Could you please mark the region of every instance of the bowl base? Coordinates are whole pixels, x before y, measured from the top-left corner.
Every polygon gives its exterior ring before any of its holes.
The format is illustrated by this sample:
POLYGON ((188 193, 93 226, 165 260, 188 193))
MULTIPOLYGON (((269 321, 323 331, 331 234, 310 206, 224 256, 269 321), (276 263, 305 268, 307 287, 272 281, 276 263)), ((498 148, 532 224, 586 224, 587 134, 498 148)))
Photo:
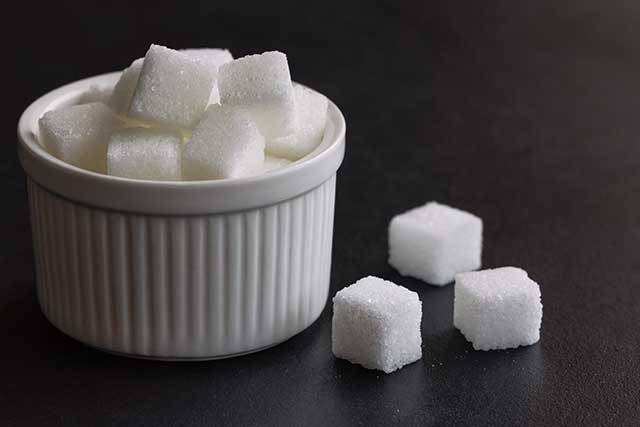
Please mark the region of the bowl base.
POLYGON ((326 300, 321 309, 309 324, 291 335, 283 339, 267 345, 240 352, 231 353, 212 356, 198 356, 194 357, 186 356, 161 356, 122 352, 104 347, 88 343, 81 339, 66 332, 49 318, 41 300, 38 297, 41 313, 50 324, 61 333, 71 339, 89 348, 113 355, 136 359, 156 361, 177 362, 188 362, 211 361, 239 357, 266 350, 288 341, 309 328, 316 323, 323 313, 326 306, 326 300))
POLYGON ((238 357, 266 350, 276 346, 288 340, 289 338, 261 347, 241 352, 213 356, 191 357, 187 357, 159 356, 130 353, 120 352, 84 343, 83 344, 94 349, 117 356, 128 357, 128 358, 169 362, 193 362, 219 360, 238 357))

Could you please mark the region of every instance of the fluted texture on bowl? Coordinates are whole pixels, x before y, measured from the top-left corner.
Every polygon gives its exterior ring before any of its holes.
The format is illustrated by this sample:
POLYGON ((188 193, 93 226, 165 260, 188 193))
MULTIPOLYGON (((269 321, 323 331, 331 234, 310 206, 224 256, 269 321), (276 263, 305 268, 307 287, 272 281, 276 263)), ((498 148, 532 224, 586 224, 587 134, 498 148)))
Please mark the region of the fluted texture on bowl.
POLYGON ((203 358, 225 356, 257 349, 283 341, 306 328, 321 314, 326 302, 329 288, 335 191, 335 176, 307 193, 274 205, 242 212, 196 216, 154 216, 112 211, 85 206, 60 197, 29 179, 28 187, 36 263, 39 301, 45 315, 58 329, 83 342, 103 349, 135 355, 171 358, 203 358))

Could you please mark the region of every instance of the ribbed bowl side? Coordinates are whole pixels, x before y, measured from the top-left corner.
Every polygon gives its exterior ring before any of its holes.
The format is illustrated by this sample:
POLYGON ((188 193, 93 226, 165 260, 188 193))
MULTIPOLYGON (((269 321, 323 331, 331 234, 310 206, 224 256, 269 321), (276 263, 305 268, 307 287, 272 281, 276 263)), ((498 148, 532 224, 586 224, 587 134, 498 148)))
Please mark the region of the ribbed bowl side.
POLYGON ((108 350, 135 355, 171 358, 196 358, 217 357, 254 350, 283 341, 308 327, 321 313, 327 300, 330 276, 335 190, 335 176, 307 193, 272 206, 235 213, 195 216, 162 216, 131 214, 88 207, 59 197, 29 179, 28 186, 37 274, 38 296, 44 314, 59 329, 84 343, 108 350))

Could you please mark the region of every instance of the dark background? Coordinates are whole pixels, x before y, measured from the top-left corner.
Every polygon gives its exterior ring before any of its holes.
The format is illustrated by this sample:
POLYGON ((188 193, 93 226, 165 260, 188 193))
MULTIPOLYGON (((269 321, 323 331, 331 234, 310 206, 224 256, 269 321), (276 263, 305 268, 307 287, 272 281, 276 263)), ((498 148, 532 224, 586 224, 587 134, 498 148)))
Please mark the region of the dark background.
POLYGON ((0 283, 0 423, 4 425, 303 425, 532 424, 633 425, 640 417, 640 1, 614 1, 441 1, 337 3, 293 1, 286 4, 202 1, 197 7, 184 2, 119 5, 20 1, 5 5, 7 36, 4 143, 0 147, 0 189, 3 201, 0 258, 4 278, 0 283), (342 108, 348 122, 347 153, 338 181, 331 294, 367 274, 379 275, 418 292, 423 302, 423 359, 389 376, 334 359, 330 349, 331 304, 311 328, 278 347, 253 355, 215 362, 167 363, 124 359, 86 348, 55 330, 38 311, 24 179, 16 158, 15 128, 20 112, 40 94, 77 79, 125 67, 132 59, 143 55, 151 41, 177 48, 206 46, 230 48, 236 56, 275 48, 288 53, 293 78, 326 94, 342 108), (452 325, 453 286, 437 289, 398 275, 387 264, 386 226, 392 215, 432 199, 471 211, 485 219, 484 267, 511 265, 524 267, 541 286, 544 309, 541 341, 536 345, 509 351, 475 352, 452 325))

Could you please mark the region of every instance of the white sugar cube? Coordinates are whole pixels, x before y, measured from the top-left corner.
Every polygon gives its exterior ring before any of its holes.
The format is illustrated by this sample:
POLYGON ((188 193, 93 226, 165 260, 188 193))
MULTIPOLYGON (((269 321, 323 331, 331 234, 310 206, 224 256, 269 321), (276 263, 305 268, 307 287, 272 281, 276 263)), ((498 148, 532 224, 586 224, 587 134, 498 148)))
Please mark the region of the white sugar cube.
POLYGON ((131 101, 137 85, 142 68, 144 59, 142 58, 138 58, 132 62, 130 66, 125 69, 121 74, 119 79, 114 87, 110 98, 108 104, 115 112, 121 115, 126 116, 130 107, 131 101))
POLYGON ((286 54, 274 51, 256 55, 246 56, 222 65, 219 70, 218 83, 221 104, 241 108, 246 111, 257 125, 261 133, 268 139, 287 135, 295 131, 295 101, 286 54))
POLYGON ((296 124, 295 131, 291 134, 286 136, 274 138, 267 141, 266 146, 267 152, 276 156, 287 158, 293 160, 297 160, 312 152, 320 143, 323 137, 326 123, 328 103, 327 99, 324 95, 297 84, 294 89, 296 108, 296 124))
POLYGON ((181 49, 180 52, 185 54, 194 59, 208 63, 210 67, 215 73, 221 65, 233 61, 233 56, 229 50, 216 48, 193 48, 189 49, 181 49))
POLYGON ((197 123, 206 108, 213 85, 215 76, 204 62, 193 59, 187 54, 158 45, 152 45, 145 56, 137 86, 130 104, 129 114, 132 118, 166 127, 177 128, 191 128, 197 123))
POLYGON ((104 87, 95 85, 91 85, 88 90, 87 90, 81 94, 76 104, 84 104, 98 102, 105 104, 107 104, 112 94, 112 88, 108 87, 104 87))
POLYGON ((39 121, 40 135, 40 141, 44 148, 54 156, 70 164, 89 170, 102 173, 106 172, 107 145, 111 133, 123 124, 107 106, 101 103, 89 103, 47 111, 39 121))
POLYGON ((430 202, 422 206, 408 211, 393 218, 389 226, 389 263, 403 275, 418 278, 430 284, 441 286, 453 281, 455 274, 478 269, 481 265, 482 237, 482 220, 476 216, 467 212, 434 202, 430 202))
POLYGON ((135 179, 174 181, 181 179, 181 159, 182 141, 180 135, 165 130, 141 128, 129 128, 113 133, 109 141, 107 157, 108 174, 110 175, 135 179))
POLYGON ((193 49, 182 49, 179 51, 190 56, 192 58, 207 63, 209 68, 215 76, 214 79, 215 80, 209 99, 208 104, 214 104, 219 103, 219 94, 217 82, 218 69, 221 65, 233 60, 233 57, 229 50, 214 48, 197 48, 193 49))
POLYGON ((421 346, 422 342, 420 327, 422 312, 422 305, 417 293, 380 278, 370 276, 359 280, 354 284, 338 292, 333 299, 332 342, 332 349, 335 356, 363 366, 370 369, 377 369, 389 373, 418 360, 422 357, 421 346))
POLYGON ((292 163, 290 160, 281 158, 274 157, 266 155, 264 159, 263 171, 264 173, 282 168, 292 163))
POLYGON ((542 315, 541 293, 538 284, 529 278, 524 270, 513 267, 500 268, 457 274, 455 280, 454 315, 454 326, 459 329, 476 350, 504 349, 533 344, 539 340, 542 315))
POLYGON ((243 111, 228 107, 215 104, 208 107, 202 119, 194 129, 192 136, 185 146, 183 153, 183 177, 188 180, 201 180, 245 177, 261 173, 264 161, 264 139, 254 124, 243 111))

